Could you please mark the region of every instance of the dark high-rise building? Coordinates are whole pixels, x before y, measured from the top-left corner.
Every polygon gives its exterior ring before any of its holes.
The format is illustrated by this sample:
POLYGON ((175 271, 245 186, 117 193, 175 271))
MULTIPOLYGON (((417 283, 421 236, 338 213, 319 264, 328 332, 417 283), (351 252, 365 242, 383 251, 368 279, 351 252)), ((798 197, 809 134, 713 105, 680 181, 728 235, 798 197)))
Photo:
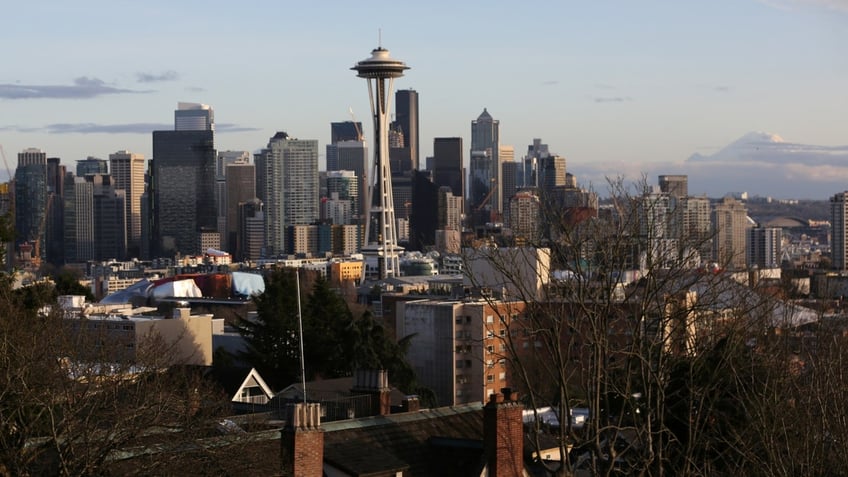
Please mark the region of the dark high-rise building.
POLYGON ((46 254, 46 241, 48 189, 47 178, 47 161, 46 154, 39 149, 29 148, 18 154, 18 166, 15 172, 15 215, 16 249, 25 242, 32 247, 33 258, 42 259, 46 254))
POLYGON ((559 187, 564 187, 566 184, 566 158, 555 154, 550 154, 539 158, 537 165, 537 186, 540 190, 540 197, 545 200, 552 195, 554 190, 559 187))
POLYGON ((77 161, 76 174, 79 177, 84 177, 89 174, 108 174, 108 164, 107 160, 102 159, 90 156, 85 159, 77 161))
POLYGON ((68 173, 64 197, 65 205, 64 254, 67 262, 84 262, 90 260, 124 259, 126 255, 126 215, 125 204, 126 192, 122 189, 115 189, 112 179, 109 175, 93 174, 75 178, 68 173))
POLYGON ((465 187, 463 173, 463 149, 461 137, 451 137, 447 138, 434 138, 434 150, 432 176, 434 184, 439 187, 444 186, 450 187, 454 195, 465 198, 465 187))
POLYGON ((438 225, 438 199, 439 187, 430 178, 430 174, 426 171, 413 171, 411 188, 412 196, 412 204, 410 216, 410 232, 409 249, 423 251, 428 247, 435 245, 435 236, 438 225))
POLYGON ((661 192, 669 194, 671 196, 678 198, 683 198, 688 196, 688 175, 658 175, 658 182, 661 192))
POLYGON ((502 219, 504 223, 509 223, 509 200, 518 192, 520 181, 519 175, 523 172, 523 163, 519 162, 503 162, 501 165, 501 186, 503 215, 502 219))
POLYGON ((238 226, 236 256, 239 260, 259 260, 263 255, 265 221, 262 202, 255 198, 238 204, 238 226))
POLYGON ((153 131, 152 194, 151 254, 155 257, 169 257, 175 254, 192 255, 201 253, 201 233, 215 232, 217 228, 217 214, 215 196, 215 183, 216 155, 213 130, 183 130, 179 131, 153 131))
MULTIPOLYGON (((347 121, 342 122, 331 122, 331 144, 335 144, 344 141, 362 141, 363 139, 361 122, 347 121)), ((328 170, 337 170, 335 169, 330 169, 328 164, 328 170)))
POLYGON ((60 158, 47 158, 47 203, 46 258, 49 263, 60 266, 64 261, 63 233, 64 223, 64 214, 63 210, 64 202, 63 196, 64 186, 64 176, 66 172, 66 167, 60 164, 60 158))
POLYGON ((402 174, 419 168, 419 124, 418 93, 413 89, 397 90, 395 95, 396 115, 393 124, 403 137, 402 151, 391 151, 390 156, 394 157, 393 153, 397 154, 397 169, 393 161, 392 166, 392 172, 402 174))
POLYGON ((249 201, 256 198, 256 171, 254 165, 246 162, 237 162, 226 166, 226 236, 222 241, 222 246, 230 253, 235 254, 238 244, 239 221, 238 216, 239 204, 249 201))

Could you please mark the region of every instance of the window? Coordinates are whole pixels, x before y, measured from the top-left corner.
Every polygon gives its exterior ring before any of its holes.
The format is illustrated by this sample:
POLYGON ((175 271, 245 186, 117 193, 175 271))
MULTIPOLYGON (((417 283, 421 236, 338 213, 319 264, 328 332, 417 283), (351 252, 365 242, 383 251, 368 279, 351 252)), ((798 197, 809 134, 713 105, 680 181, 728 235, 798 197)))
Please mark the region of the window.
POLYGON ((493 315, 487 315, 486 318, 486 323, 490 323, 488 324, 494 323, 494 320, 493 315))
POLYGON ((488 353, 493 353, 494 351, 494 346, 492 345, 490 345, 486 347, 488 353))
POLYGON ((500 372, 499 375, 499 380, 504 380, 506 379, 505 372, 500 372))
POLYGON ((487 379, 486 379, 488 383, 490 383, 494 382, 494 376, 490 374, 488 376, 487 374, 487 379))
POLYGON ((455 319, 455 323, 458 324, 462 324, 463 320, 462 322, 462 317, 460 316, 455 319))
POLYGON ((499 336, 504 337, 506 336, 506 329, 503 329, 503 328, 499 330, 499 336))
POLYGON ((494 331, 488 331, 487 334, 487 338, 491 339, 492 338, 494 337, 494 331))
POLYGON ((471 317, 472 316, 468 315, 466 317, 466 323, 471 323, 471 317))
POLYGON ((463 360, 457 360, 456 363, 456 368, 460 369, 463 368, 463 360))
POLYGON ((470 368, 472 367, 471 362, 471 360, 465 360, 465 366, 466 368, 470 368))

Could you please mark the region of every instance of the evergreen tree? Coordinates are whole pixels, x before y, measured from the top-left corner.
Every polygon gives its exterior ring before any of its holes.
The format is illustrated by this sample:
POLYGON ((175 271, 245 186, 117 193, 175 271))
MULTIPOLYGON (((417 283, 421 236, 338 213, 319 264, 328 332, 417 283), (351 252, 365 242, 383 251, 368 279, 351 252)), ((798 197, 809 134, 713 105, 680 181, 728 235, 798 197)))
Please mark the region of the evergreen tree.
POLYGON ((254 297, 257 309, 257 317, 255 321, 242 320, 238 325, 238 330, 246 338, 246 349, 241 356, 258 370, 272 388, 279 389, 299 378, 299 355, 297 293, 295 270, 285 269, 275 270, 268 278, 265 292, 254 297))

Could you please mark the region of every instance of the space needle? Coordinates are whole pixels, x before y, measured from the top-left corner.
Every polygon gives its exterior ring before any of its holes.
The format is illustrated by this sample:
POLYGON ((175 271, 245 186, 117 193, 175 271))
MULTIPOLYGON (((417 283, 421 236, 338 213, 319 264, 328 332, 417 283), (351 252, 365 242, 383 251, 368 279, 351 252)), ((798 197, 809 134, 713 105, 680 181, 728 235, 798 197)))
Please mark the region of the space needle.
POLYGON ((404 250, 397 245, 397 232, 395 218, 389 157, 388 120, 390 113, 389 101, 394 79, 403 76, 403 72, 409 68, 401 61, 390 57, 389 51, 380 46, 372 51, 371 57, 359 62, 351 69, 357 71, 357 76, 367 80, 371 110, 374 124, 375 150, 372 181, 369 185, 365 210, 366 217, 365 244, 361 249, 366 261, 366 278, 369 268, 379 270, 379 280, 400 275, 399 264, 399 254, 404 250))

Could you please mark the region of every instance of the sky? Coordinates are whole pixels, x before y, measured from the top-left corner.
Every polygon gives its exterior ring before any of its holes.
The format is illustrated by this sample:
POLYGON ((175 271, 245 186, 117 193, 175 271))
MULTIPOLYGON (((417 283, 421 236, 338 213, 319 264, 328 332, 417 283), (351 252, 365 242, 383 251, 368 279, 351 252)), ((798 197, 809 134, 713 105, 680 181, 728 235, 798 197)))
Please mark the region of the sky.
POLYGON ((469 148, 471 123, 485 108, 500 124, 501 144, 514 146, 519 159, 536 137, 567 159, 567 168, 582 186, 604 192, 609 178, 655 183, 657 174, 689 174, 689 194, 719 197, 730 191, 782 198, 823 199, 848 188, 848 0, 574 1, 341 1, 301 2, 279 1, 52 1, 6 3, 0 40, 0 142, 12 170, 18 153, 28 147, 40 148, 74 169, 75 161, 126 149, 151 157, 153 130, 173 128, 173 112, 179 101, 210 104, 215 110, 217 150, 259 150, 277 130, 301 139, 318 139, 322 167, 332 121, 361 120, 369 143, 373 143, 366 82, 349 69, 380 44, 411 68, 394 86, 419 92, 421 158, 432 154, 433 137, 462 137, 469 148))

